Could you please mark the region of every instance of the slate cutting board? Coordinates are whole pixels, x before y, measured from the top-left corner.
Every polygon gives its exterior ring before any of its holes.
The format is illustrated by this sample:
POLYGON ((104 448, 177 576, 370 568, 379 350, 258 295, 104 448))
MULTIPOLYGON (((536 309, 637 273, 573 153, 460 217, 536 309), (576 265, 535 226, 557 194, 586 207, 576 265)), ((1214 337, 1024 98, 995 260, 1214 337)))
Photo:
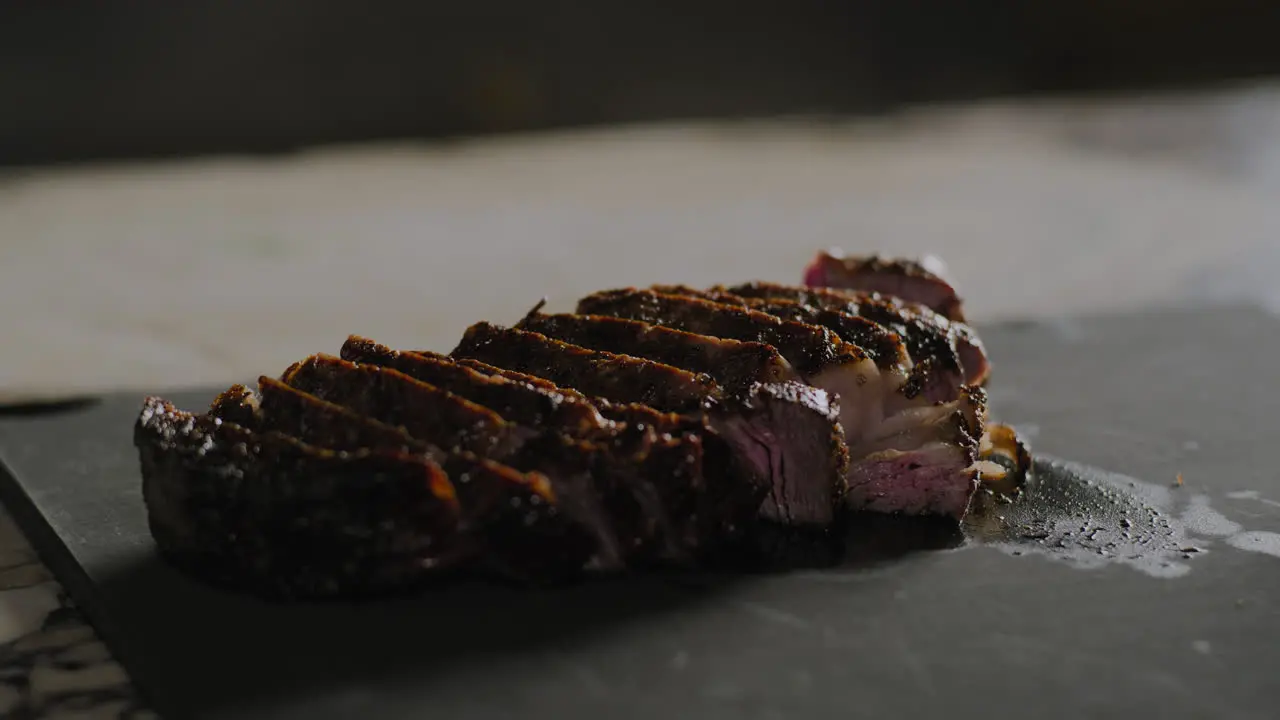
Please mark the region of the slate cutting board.
MULTIPOLYGON (((1095 495, 1151 511, 1134 520, 1161 529, 1176 554, 1146 566, 1113 522, 1130 522, 1098 504, 1103 528, 1115 541, 1097 549, 1035 531, 993 542, 972 539, 862 556, 844 568, 734 578, 632 579, 554 591, 514 591, 477 584, 446 589, 415 599, 347 606, 279 606, 212 590, 167 568, 155 558, 145 522, 130 431, 140 398, 114 397, 44 415, 0 419, 0 451, 8 471, 2 498, 162 715, 175 718, 657 718, 1037 717, 1276 718, 1280 712, 1270 687, 1280 671, 1280 475, 1274 460, 1280 433, 1280 321, 1252 309, 1220 309, 989 327, 982 330, 996 367, 991 393, 995 414, 1030 431, 1037 452, 1112 471, 1095 495)), ((1089 485, 1091 477, 1045 467, 1045 483, 1089 485)), ((203 407, 212 390, 172 394, 183 407, 203 407)))

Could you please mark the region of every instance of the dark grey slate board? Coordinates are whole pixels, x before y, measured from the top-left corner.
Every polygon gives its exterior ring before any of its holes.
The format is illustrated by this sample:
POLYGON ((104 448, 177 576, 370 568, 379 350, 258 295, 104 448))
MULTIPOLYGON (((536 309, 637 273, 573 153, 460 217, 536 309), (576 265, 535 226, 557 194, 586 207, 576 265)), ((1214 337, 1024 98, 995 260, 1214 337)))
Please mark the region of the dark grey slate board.
MULTIPOLYGON (((661 718, 1038 717, 1274 718, 1280 713, 1271 686, 1280 668, 1280 504, 1280 425, 1280 322, 1257 311, 1236 309, 1073 320, 1049 325, 1006 325, 983 330, 996 365, 992 401, 1000 418, 1033 426, 1037 451, 1097 466, 1166 488, 1168 520, 1199 532, 1181 577, 1159 577, 1113 562, 1087 571, 1044 555, 974 541, 837 570, 678 582, 642 578, 557 591, 521 592, 479 585, 440 590, 417 599, 349 606, 276 606, 206 588, 157 562, 147 533, 130 433, 140 397, 129 394, 48 414, 0 419, 0 452, 8 469, 2 497, 160 712, 168 717, 253 718, 661 718)), ((213 391, 173 394, 182 406, 202 407, 213 391)))

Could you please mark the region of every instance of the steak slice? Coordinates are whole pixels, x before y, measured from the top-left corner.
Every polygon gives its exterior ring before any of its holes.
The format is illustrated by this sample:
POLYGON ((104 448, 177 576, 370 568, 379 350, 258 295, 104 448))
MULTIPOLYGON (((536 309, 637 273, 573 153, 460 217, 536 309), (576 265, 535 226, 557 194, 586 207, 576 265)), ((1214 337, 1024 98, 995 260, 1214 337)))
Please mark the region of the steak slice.
POLYGON ((410 434, 440 448, 466 450, 484 457, 504 457, 519 448, 533 432, 505 420, 491 410, 454 394, 417 380, 396 370, 370 365, 359 365, 320 353, 293 365, 284 372, 281 379, 287 385, 394 426, 401 426, 410 434))
POLYGON ((446 356, 416 352, 401 352, 362 337, 350 336, 342 347, 340 355, 343 360, 389 368, 493 410, 505 419, 529 427, 552 427, 575 437, 588 437, 612 434, 616 430, 586 398, 576 393, 567 393, 558 388, 486 373, 458 362, 446 356))
POLYGON ((960 298, 949 282, 919 262, 898 258, 883 258, 875 255, 865 256, 846 256, 842 251, 834 250, 820 251, 805 269, 803 279, 804 285, 875 292, 922 304, 951 320, 961 322, 965 320, 960 298))
POLYGON ((756 282, 714 289, 744 298, 753 305, 792 301, 802 305, 861 317, 880 325, 901 337, 913 361, 918 363, 927 358, 934 359, 940 370, 961 372, 966 384, 980 385, 986 382, 991 369, 983 343, 965 323, 953 322, 924 306, 872 293, 756 282))
MULTIPOLYGON (((151 531, 162 554, 173 563, 203 578, 282 597, 354 596, 407 589, 442 571, 476 561, 513 577, 559 577, 577 573, 592 548, 588 538, 556 512, 547 480, 535 474, 523 474, 471 455, 454 455, 443 467, 424 455, 390 450, 338 451, 317 447, 276 431, 256 432, 232 422, 180 411, 159 397, 147 397, 135 426, 134 439, 142 465, 143 491, 151 531)), ((245 391, 224 397, 227 406, 249 394, 245 391)))
POLYGON ((829 524, 834 511, 832 495, 840 489, 847 459, 837 415, 838 407, 827 394, 813 390, 793 395, 762 383, 740 396, 730 396, 711 378, 650 360, 572 345, 538 333, 481 323, 469 330, 454 355, 537 375, 544 379, 619 403, 641 402, 669 412, 683 412, 703 423, 728 446, 723 453, 730 465, 722 488, 713 488, 711 504, 736 508, 754 504, 767 519, 800 524, 829 524), (648 384, 636 388, 637 380, 648 384))

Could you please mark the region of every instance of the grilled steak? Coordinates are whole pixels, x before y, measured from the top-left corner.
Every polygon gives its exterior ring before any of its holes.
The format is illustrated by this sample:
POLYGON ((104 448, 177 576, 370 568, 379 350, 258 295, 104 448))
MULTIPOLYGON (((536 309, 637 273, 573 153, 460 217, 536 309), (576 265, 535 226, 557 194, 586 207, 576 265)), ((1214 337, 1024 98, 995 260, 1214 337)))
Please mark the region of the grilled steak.
POLYGON ((577 573, 591 551, 590 539, 555 510, 547 480, 536 474, 521 474, 496 463, 468 455, 452 455, 442 467, 425 455, 383 450, 340 452, 311 445, 276 431, 256 432, 224 420, 179 411, 160 398, 148 397, 134 429, 142 467, 143 495, 153 536, 165 557, 201 576, 283 597, 355 595, 413 587, 429 574, 463 564, 479 564, 515 577, 561 577, 577 573))
POLYGON ((949 319, 960 322, 965 320, 960 298, 950 283, 918 262, 902 259, 887 259, 876 256, 846 256, 838 250, 820 251, 803 272, 804 285, 868 291, 901 298, 907 301, 921 303, 949 319))
POLYGON ((451 353, 393 349, 352 334, 338 356, 311 355, 277 377, 261 376, 255 390, 237 384, 218 396, 204 416, 179 411, 159 397, 147 397, 134 428, 151 531, 165 557, 195 574, 272 594, 298 597, 347 596, 412 588, 442 575, 474 571, 527 582, 567 579, 589 572, 713 563, 759 565, 798 538, 829 560, 845 540, 835 529, 842 509, 964 517, 979 486, 1004 499, 1016 497, 1029 479, 1030 453, 1010 427, 988 424, 984 385, 991 371, 982 343, 964 322, 960 300, 946 280, 920 263, 822 253, 806 271, 804 286, 755 282, 701 289, 672 285, 602 291, 580 299, 575 313, 544 314, 541 302, 512 328, 483 322, 470 326, 451 353))
POLYGON ((735 483, 769 493, 761 509, 763 517, 797 523, 829 523, 835 499, 842 491, 847 458, 837 417, 839 406, 828 395, 813 388, 800 392, 758 383, 732 395, 708 377, 639 357, 583 348, 533 332, 486 325, 470 329, 454 354, 525 372, 617 402, 642 401, 640 395, 660 409, 701 415, 709 428, 728 445, 735 483), (651 384, 637 388, 634 381, 638 376, 651 384))

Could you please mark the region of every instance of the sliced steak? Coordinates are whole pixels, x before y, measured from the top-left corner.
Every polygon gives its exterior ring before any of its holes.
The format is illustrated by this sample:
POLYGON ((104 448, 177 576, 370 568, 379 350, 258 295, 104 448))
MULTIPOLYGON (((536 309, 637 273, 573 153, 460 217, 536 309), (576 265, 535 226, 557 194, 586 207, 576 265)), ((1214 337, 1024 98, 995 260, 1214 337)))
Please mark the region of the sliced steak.
POLYGON ((761 384, 739 395, 729 395, 712 378, 642 358, 585 348, 527 331, 484 324, 473 327, 453 354, 531 374, 614 402, 650 404, 664 411, 684 412, 709 428, 729 446, 725 453, 731 465, 725 488, 711 493, 717 507, 725 503, 734 508, 754 500, 766 518, 795 523, 830 523, 833 511, 833 496, 841 491, 847 461, 840 428, 831 411, 839 408, 825 393, 807 392, 801 400, 761 384), (827 502, 807 502, 810 497, 826 497, 827 502), (793 425, 784 432, 776 423, 793 425), (794 497, 807 499, 805 503, 793 503, 794 497), (744 422, 753 432, 742 431, 744 422))
POLYGON ((591 551, 591 540, 556 511, 547 480, 469 455, 453 455, 443 467, 425 455, 383 450, 339 452, 311 445, 276 431, 259 432, 210 416, 197 416, 178 410, 162 399, 148 396, 135 426, 134 441, 141 458, 144 495, 151 531, 163 555, 199 576, 278 596, 299 597, 360 595, 409 588, 436 572, 467 563, 481 562, 512 577, 560 577, 576 573, 591 551), (450 483, 449 475, 466 482, 450 483))
POLYGON ((950 371, 954 369, 961 371, 965 384, 982 385, 989 375, 990 367, 983 344, 976 334, 964 323, 951 321, 922 305, 872 293, 756 282, 717 288, 712 290, 744 298, 753 305, 790 301, 806 306, 858 316, 878 324, 900 336, 915 363, 931 357, 941 370, 950 371))
POLYGON ((412 435, 443 449, 462 449, 486 457, 505 457, 520 447, 533 432, 505 420, 489 409, 395 370, 371 365, 359 365, 320 353, 296 364, 285 371, 280 380, 287 385, 394 426, 402 426, 412 435))
POLYGON ((828 287, 875 292, 900 298, 907 301, 921 303, 951 320, 961 322, 965 320, 960 298, 949 282, 919 262, 897 258, 884 258, 877 256, 846 256, 838 250, 820 251, 805 269, 803 284, 816 287, 828 287))

